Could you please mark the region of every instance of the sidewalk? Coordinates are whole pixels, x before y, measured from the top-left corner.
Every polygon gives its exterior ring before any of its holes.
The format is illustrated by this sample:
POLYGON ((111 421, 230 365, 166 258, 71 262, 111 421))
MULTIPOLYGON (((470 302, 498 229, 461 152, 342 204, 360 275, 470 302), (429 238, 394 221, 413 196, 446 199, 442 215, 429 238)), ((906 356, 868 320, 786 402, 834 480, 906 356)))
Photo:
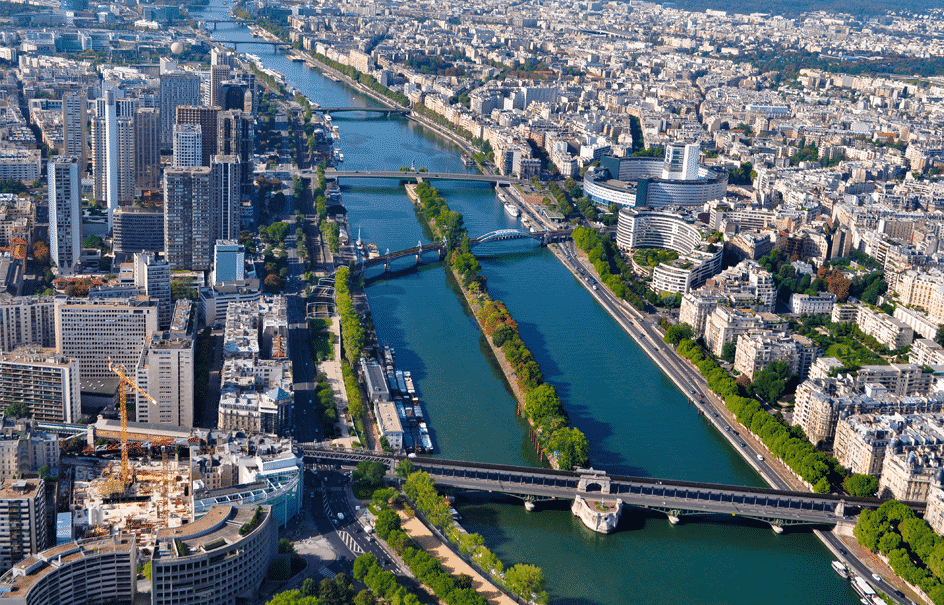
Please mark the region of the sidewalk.
POLYGON ((353 447, 353 443, 358 438, 351 434, 350 427, 344 419, 348 405, 348 400, 341 367, 340 320, 337 316, 331 318, 331 323, 327 330, 334 335, 334 359, 324 361, 317 365, 318 371, 324 373, 327 377, 327 381, 333 392, 335 405, 339 420, 337 424, 340 429, 341 437, 330 441, 331 444, 349 448, 353 447))
POLYGON ((473 580, 472 586, 475 591, 486 598, 491 605, 516 605, 515 601, 503 593, 488 579, 484 577, 444 545, 428 530, 424 524, 415 517, 403 519, 402 526, 403 530, 416 542, 419 547, 437 558, 448 572, 453 575, 464 574, 471 576, 473 580))

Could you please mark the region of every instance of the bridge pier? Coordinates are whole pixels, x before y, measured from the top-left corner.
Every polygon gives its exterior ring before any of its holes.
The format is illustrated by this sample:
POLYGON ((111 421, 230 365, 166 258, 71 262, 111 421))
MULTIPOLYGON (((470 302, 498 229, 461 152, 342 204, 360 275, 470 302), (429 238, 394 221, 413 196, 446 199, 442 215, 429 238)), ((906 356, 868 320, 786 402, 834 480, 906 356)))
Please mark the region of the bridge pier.
POLYGON ((783 533, 784 531, 783 527, 779 525, 772 524, 771 526, 775 534, 779 535, 783 533))
POLYGON ((672 510, 667 513, 670 524, 675 525, 680 524, 680 520, 681 510, 672 510))
POLYGON ((533 512, 534 511, 536 507, 534 502, 530 500, 525 500, 524 503, 525 510, 529 512, 533 512))
POLYGON ((611 502, 604 499, 597 501, 589 501, 577 494, 570 511, 581 520, 585 526, 595 532, 606 534, 613 532, 617 526, 623 507, 622 500, 615 498, 611 502))

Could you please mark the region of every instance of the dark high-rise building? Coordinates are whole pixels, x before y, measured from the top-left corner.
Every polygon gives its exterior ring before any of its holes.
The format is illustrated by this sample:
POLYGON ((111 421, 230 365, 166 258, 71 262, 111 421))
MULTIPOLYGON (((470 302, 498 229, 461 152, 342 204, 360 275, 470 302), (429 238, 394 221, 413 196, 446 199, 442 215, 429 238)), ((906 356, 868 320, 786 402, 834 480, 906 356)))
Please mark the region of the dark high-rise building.
POLYGON ((181 168, 173 167, 164 171, 164 191, 165 195, 164 216, 165 259, 172 269, 209 270, 211 266, 214 240, 212 235, 215 230, 213 226, 211 169, 207 166, 181 168))
POLYGON ((160 175, 160 114, 156 108, 137 108, 135 119, 134 169, 135 173, 135 189, 139 191, 147 189, 157 189, 161 188, 160 175))
POLYGON ((217 135, 219 107, 179 106, 176 109, 176 124, 193 124, 201 126, 202 145, 201 166, 209 166, 211 157, 219 153, 218 148, 217 135))
POLYGON ((240 198, 243 202, 251 200, 252 192, 252 176, 253 172, 252 157, 254 138, 254 130, 251 115, 246 112, 237 110, 219 112, 217 129, 218 137, 217 150, 220 155, 227 155, 236 156, 240 164, 240 198))

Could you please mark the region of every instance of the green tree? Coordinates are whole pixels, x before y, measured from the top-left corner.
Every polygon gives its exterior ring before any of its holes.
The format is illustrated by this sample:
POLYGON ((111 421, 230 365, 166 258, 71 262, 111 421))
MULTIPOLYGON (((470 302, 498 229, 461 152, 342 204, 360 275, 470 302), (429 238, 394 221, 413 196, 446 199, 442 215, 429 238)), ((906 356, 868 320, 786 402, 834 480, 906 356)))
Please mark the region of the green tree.
POLYGON ((526 416, 536 422, 547 416, 559 415, 563 414, 563 408, 559 399, 553 386, 547 383, 544 383, 530 391, 526 396, 524 410, 526 416))
POLYGON ((788 363, 781 361, 772 363, 756 374, 752 383, 751 389, 754 394, 769 403, 773 403, 777 401, 784 392, 786 388, 786 382, 790 375, 788 363))
POLYGON ((386 540, 391 532, 400 530, 401 522, 397 513, 389 509, 385 509, 380 512, 377 517, 375 523, 375 528, 377 535, 386 540))
POLYGON ((397 476, 405 480, 413 472, 414 468, 412 461, 408 459, 404 459, 398 464, 396 468, 396 472, 397 476))
POLYGON ((814 492, 822 494, 830 493, 831 485, 827 477, 822 477, 814 486, 814 492))
POLYGON ((142 572, 145 578, 149 581, 151 580, 151 561, 148 561, 144 564, 142 572))
POLYGON ((286 538, 280 538, 278 544, 278 550, 279 554, 297 555, 297 553, 293 542, 286 538))
POLYGON ((300 591, 302 596, 317 596, 317 592, 318 590, 317 585, 313 579, 307 578, 302 584, 300 591))
POLYGON ((15 402, 10 404, 5 408, 4 413, 5 416, 15 418, 25 418, 30 416, 29 410, 24 402, 15 402))
POLYGON ((372 487, 379 487, 383 485, 383 481, 386 470, 384 463, 377 461, 364 461, 359 462, 352 474, 352 479, 356 482, 361 482, 372 487))
POLYGON ((536 566, 524 564, 517 564, 505 572, 505 579, 506 587, 513 593, 531 602, 548 603, 548 595, 545 586, 545 582, 542 570, 536 566))
POLYGON ((859 474, 854 474, 846 479, 842 485, 843 489, 852 496, 863 497, 874 497, 878 489, 878 482, 877 478, 871 475, 859 474))
POLYGON ((303 596, 301 592, 297 590, 291 590, 276 594, 272 599, 267 602, 267 605, 322 605, 316 596, 303 596))
POLYGON ((683 340, 691 339, 694 333, 692 327, 685 323, 680 323, 680 324, 669 326, 665 333, 664 340, 665 342, 673 345, 677 345, 683 340))
POLYGON ((735 358, 737 348, 736 343, 732 341, 733 342, 728 342, 723 345, 721 358, 728 362, 733 362, 735 358))

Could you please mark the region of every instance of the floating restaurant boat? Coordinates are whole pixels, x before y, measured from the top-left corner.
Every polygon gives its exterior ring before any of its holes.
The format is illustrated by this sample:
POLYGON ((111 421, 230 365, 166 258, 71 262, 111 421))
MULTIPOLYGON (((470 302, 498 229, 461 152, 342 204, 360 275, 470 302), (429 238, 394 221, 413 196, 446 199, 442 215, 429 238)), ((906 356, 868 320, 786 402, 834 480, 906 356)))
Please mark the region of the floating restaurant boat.
POLYGON ((515 218, 518 218, 521 214, 520 210, 513 204, 509 202, 505 202, 503 205, 506 213, 515 218))

